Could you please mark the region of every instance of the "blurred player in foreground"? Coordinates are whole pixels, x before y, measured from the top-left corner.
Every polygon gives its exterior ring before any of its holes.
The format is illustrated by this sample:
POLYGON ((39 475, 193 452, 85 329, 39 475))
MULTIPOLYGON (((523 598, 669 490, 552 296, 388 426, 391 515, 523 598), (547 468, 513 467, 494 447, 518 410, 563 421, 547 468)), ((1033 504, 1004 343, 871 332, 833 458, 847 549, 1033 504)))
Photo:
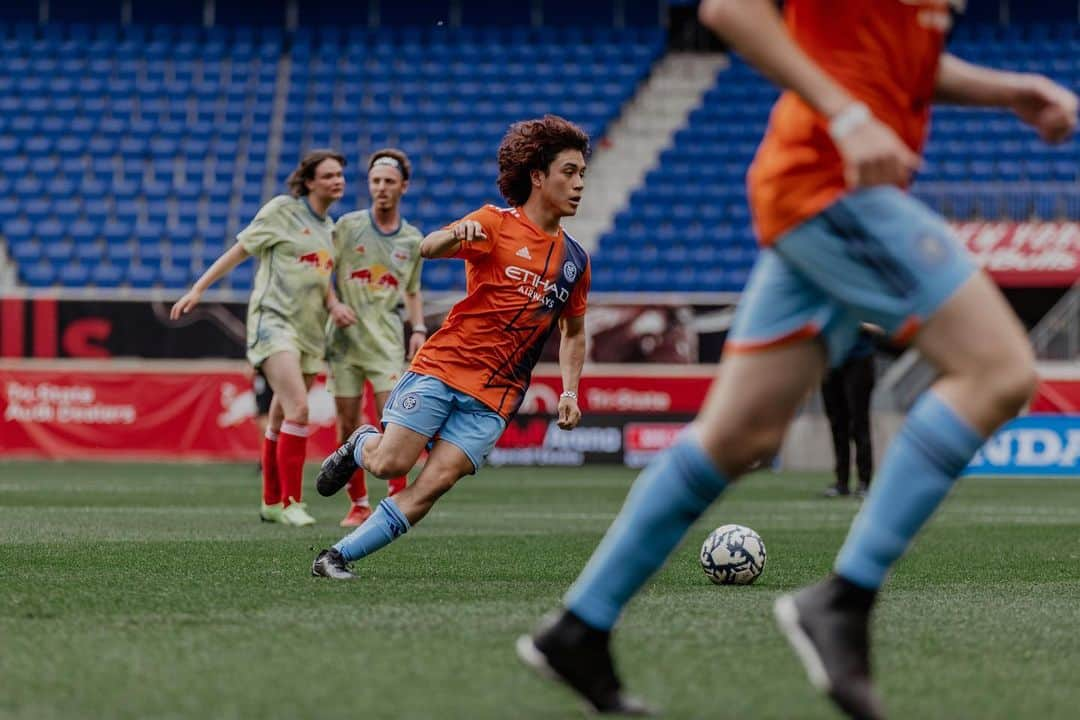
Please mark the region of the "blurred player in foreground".
POLYGON ((1061 142, 1076 124, 1077 96, 1042 76, 996 71, 971 65, 943 51, 952 16, 945 0, 787 0, 784 20, 771 0, 704 0, 700 18, 752 64, 784 88, 748 176, 751 209, 762 249, 740 303, 717 378, 693 426, 639 476, 617 519, 564 600, 565 609, 549 617, 535 634, 518 640, 518 654, 532 667, 563 680, 599 711, 644 713, 644 705, 623 693, 610 656, 610 634, 624 606, 668 557, 690 526, 737 476, 777 451, 796 409, 830 366, 846 356, 863 321, 876 324, 894 338, 909 339, 940 372, 939 380, 915 404, 890 449, 827 580, 776 601, 777 620, 805 665, 811 681, 852 718, 882 718, 886 714, 871 681, 869 639, 870 611, 888 572, 910 544, 984 440, 1022 408, 1037 383, 1032 352, 1021 324, 989 278, 977 269, 944 221, 903 191, 918 166, 932 101, 1009 108, 1048 142, 1061 142))
POLYGON ((344 156, 332 150, 316 150, 305 155, 288 179, 289 195, 276 196, 262 207, 249 226, 238 234, 236 244, 223 253, 173 306, 170 316, 175 319, 195 308, 205 290, 252 254, 260 260, 248 309, 248 361, 265 376, 274 393, 262 450, 263 496, 260 518, 298 527, 315 523, 302 502, 303 469, 308 433, 307 391, 323 363, 328 294, 334 262, 333 225, 327 209, 344 194, 344 156))
POLYGON ((580 416, 576 393, 585 355, 585 315, 590 276, 589 256, 561 227, 561 218, 575 215, 583 192, 588 138, 580 128, 557 116, 513 124, 498 147, 499 189, 511 206, 502 210, 488 205, 424 239, 420 251, 425 258, 458 257, 466 260, 467 296, 454 306, 443 325, 421 346, 408 371, 392 392, 384 410, 385 435, 369 425, 359 428, 323 465, 316 486, 323 496, 337 492, 360 466, 379 477, 395 477, 409 471, 426 445, 433 443, 425 467, 411 485, 393 497, 384 499, 366 523, 315 558, 312 575, 343 579, 355 577, 346 564, 381 549, 413 527, 461 477, 477 472, 521 403, 546 340, 557 326, 562 335, 559 358, 564 389, 558 405, 558 426, 566 430, 577 426, 580 416))
MULTIPOLYGON (((336 268, 336 296, 330 300, 331 323, 328 327, 327 359, 330 370, 328 389, 335 399, 340 443, 344 443, 360 424, 365 382, 372 384, 377 417, 380 421, 387 398, 404 371, 406 356, 402 340, 404 328, 397 308, 403 299, 411 329, 408 341, 408 357, 410 361, 426 338, 420 282, 422 262, 420 254, 421 232, 400 217, 401 196, 407 191, 411 170, 409 158, 400 150, 388 148, 374 152, 368 163, 368 184, 372 208, 343 215, 335 224, 336 268)), ((358 467, 347 485, 351 506, 341 526, 359 526, 372 514, 363 469, 358 467)), ((388 496, 392 496, 406 487, 405 474, 388 480, 388 496)))

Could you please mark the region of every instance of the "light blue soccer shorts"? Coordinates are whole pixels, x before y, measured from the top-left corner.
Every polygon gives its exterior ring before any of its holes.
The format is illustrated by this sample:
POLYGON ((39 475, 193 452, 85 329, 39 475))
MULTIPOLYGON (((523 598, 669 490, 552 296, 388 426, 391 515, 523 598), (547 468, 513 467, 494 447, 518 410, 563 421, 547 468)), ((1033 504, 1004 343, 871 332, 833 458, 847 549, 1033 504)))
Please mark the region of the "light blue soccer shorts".
POLYGON ((760 253, 742 296, 728 338, 726 351, 744 352, 768 348, 796 338, 821 336, 828 350, 830 366, 840 365, 854 344, 861 321, 878 325, 897 341, 906 341, 976 270, 968 252, 941 217, 896 187, 877 187, 849 193, 817 215, 780 236, 774 246, 760 253))
POLYGON ((473 397, 449 386, 437 378, 408 371, 396 385, 387 400, 382 417, 383 424, 394 423, 430 438, 437 436, 461 449, 473 464, 473 474, 483 465, 505 428, 506 422, 499 414, 473 397))

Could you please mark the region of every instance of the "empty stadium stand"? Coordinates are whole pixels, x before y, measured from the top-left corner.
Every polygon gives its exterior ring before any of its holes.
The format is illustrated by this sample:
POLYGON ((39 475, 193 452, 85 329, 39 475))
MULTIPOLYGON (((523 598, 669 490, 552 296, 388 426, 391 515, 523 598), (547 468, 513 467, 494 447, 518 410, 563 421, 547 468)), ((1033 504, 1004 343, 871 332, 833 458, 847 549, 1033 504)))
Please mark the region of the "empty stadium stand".
MULTIPOLYGON (((318 146, 339 146, 350 158, 351 195, 335 212, 366 206, 363 158, 381 145, 399 145, 412 155, 417 169, 405 213, 423 228, 442 224, 485 202, 499 202, 494 183, 494 149, 510 121, 553 111, 575 119, 597 138, 634 91, 664 47, 658 29, 564 30, 551 42, 532 29, 449 30, 299 30, 287 44, 277 28, 198 28, 90 26, 26 26, 0 27, 0 232, 26 286, 185 287, 207 267, 268 196, 282 191, 287 174, 303 151, 318 146), (268 158, 276 89, 283 85, 284 132, 276 158, 268 158), (280 67, 290 67, 287 83, 279 83, 280 67)), ((463 272, 452 264, 431 264, 424 281, 433 291, 463 286, 463 272)), ((246 262, 224 280, 224 287, 249 288, 254 268, 246 262)))
MULTIPOLYGON (((201 27, 0 24, 0 234, 22 284, 32 287, 185 288, 221 252, 269 195, 278 193, 301 152, 319 146, 339 147, 349 158, 349 192, 335 213, 366 206, 363 158, 382 145, 400 146, 413 157, 415 176, 404 206, 406 216, 424 230, 440 226, 485 202, 501 202, 495 187, 495 148, 509 122, 551 111, 578 121, 594 138, 602 137, 665 50, 659 28, 563 27, 556 34, 535 28, 367 28, 303 27, 287 35, 280 27, 201 27)), ((777 91, 739 61, 723 73, 620 213, 595 253, 595 291, 738 291, 757 255, 745 202, 744 175, 777 91)), ((1008 114, 963 108, 936 109, 934 127, 914 193, 952 219, 1080 219, 1080 144, 1048 147, 1008 114)), ((1002 67, 1042 72, 1073 87, 1080 86, 1080 25, 1031 24, 1024 26, 976 25, 958 30, 951 48, 962 57, 1002 67)), ((464 287, 462 267, 453 263, 428 263, 423 282, 432 291, 464 287)), ((246 262, 222 284, 238 290, 249 288, 255 267, 246 262)))
MULTIPOLYGON (((745 172, 763 132, 777 90, 747 66, 736 60, 730 69, 719 73, 713 86, 638 190, 617 216, 612 230, 601 238, 595 264, 594 289, 632 291, 739 291, 757 254, 745 199, 745 172)), ((922 169, 913 188, 915 195, 951 219, 1080 220, 1080 143, 1074 140, 1062 146, 1048 146, 1010 114, 982 109, 937 107, 922 169)), ((960 57, 997 67, 1044 73, 1073 88, 1080 88, 1080 26, 1034 24, 1025 26, 961 26, 950 48, 960 57)))

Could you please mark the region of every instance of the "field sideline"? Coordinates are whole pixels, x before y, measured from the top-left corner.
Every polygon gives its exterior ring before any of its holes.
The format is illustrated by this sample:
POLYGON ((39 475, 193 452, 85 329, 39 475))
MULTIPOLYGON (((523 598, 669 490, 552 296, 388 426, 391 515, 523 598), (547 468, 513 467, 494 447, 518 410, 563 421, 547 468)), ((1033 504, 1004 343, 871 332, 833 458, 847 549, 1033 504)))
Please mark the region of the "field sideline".
MULTIPOLYGON (((308 577, 314 551, 337 539, 345 500, 307 497, 319 525, 301 530, 257 523, 258 481, 253 465, 64 464, 0 462, 0 718, 562 718, 583 716, 571 696, 538 681, 514 660, 512 640, 559 600, 620 506, 633 472, 600 466, 574 470, 486 469, 449 494, 419 528, 359 566, 361 581, 337 584, 308 577)), ((950 499, 891 581, 875 622, 876 668, 892 716, 898 718, 1075 718, 1080 698, 1080 480, 970 480, 950 499)), ((771 622, 771 599, 826 572, 857 506, 856 501, 818 499, 828 479, 821 474, 762 475, 735 489, 698 524, 667 567, 627 611, 615 644, 629 686, 673 718, 834 718, 830 705, 815 695, 771 622), (715 588, 704 578, 695 557, 706 532, 727 521, 750 525, 764 537, 769 554, 764 576, 750 588, 715 588)))

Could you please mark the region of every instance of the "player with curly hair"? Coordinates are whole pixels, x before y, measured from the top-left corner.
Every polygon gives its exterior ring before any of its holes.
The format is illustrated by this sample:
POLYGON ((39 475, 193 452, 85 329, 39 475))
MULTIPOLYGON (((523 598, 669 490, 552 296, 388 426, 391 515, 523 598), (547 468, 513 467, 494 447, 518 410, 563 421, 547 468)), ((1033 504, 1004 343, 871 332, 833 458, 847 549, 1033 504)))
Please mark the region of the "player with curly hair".
POLYGON ((320 494, 331 495, 343 488, 358 467, 382 479, 407 473, 426 446, 432 447, 427 462, 412 485, 380 503, 368 521, 333 546, 320 552, 312 565, 312 575, 340 579, 354 578, 346 564, 375 552, 405 533, 429 512, 433 504, 463 476, 477 472, 520 405, 547 337, 558 327, 562 335, 559 358, 564 389, 558 407, 558 426, 568 430, 581 420, 576 394, 585 354, 584 317, 590 280, 590 262, 586 251, 561 228, 561 219, 575 215, 584 190, 588 137, 579 127, 558 116, 548 116, 511 125, 498 150, 498 185, 510 208, 483 207, 423 239, 420 250, 425 258, 457 257, 466 261, 467 293, 414 357, 410 369, 393 390, 383 411, 384 434, 371 425, 361 427, 323 464, 316 483, 320 494))

